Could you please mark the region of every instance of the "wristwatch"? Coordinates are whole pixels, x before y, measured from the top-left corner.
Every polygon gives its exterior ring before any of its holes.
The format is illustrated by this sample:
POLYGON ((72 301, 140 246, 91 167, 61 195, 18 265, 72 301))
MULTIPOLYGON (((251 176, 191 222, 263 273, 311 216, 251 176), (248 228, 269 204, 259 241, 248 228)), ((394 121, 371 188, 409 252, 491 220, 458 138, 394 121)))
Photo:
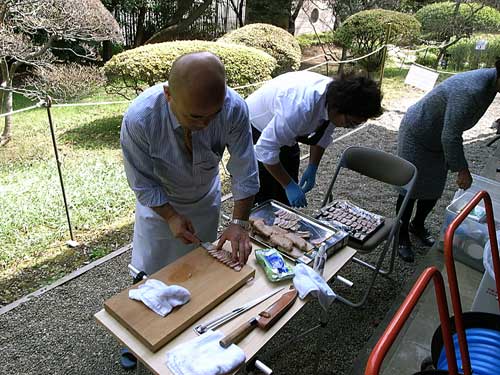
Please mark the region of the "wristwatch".
POLYGON ((249 229, 250 231, 250 225, 249 221, 240 219, 232 219, 231 222, 231 224, 235 224, 238 225, 244 229, 248 231, 249 229))

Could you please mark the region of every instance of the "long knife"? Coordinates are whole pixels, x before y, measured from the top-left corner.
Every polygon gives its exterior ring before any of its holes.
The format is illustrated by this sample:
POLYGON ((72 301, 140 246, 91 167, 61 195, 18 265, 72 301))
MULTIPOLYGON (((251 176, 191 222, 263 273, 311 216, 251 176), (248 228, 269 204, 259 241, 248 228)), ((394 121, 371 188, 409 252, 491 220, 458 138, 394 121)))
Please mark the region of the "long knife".
POLYGON ((256 327, 267 330, 291 307, 297 297, 297 290, 295 289, 285 293, 275 302, 265 310, 230 333, 220 340, 219 344, 224 348, 228 348, 231 344, 239 342, 251 332, 256 327))
POLYGON ((284 287, 273 290, 272 292, 253 300, 239 307, 234 309, 229 312, 219 316, 205 323, 200 324, 194 327, 195 332, 201 335, 210 329, 214 329, 224 324, 239 315, 252 308, 262 302, 266 300, 284 289, 284 287))

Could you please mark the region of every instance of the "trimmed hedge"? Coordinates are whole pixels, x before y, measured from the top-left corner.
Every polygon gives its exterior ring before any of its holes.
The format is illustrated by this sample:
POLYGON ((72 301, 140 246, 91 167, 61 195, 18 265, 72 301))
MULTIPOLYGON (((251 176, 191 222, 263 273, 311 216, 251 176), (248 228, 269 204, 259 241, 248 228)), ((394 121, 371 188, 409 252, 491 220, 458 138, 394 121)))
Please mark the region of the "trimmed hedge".
POLYGON ((419 64, 433 68, 436 66, 437 61, 439 52, 437 49, 433 48, 428 48, 430 49, 419 51, 417 53, 415 62, 419 64))
POLYGON ((334 44, 337 42, 335 38, 335 34, 330 31, 328 32, 322 32, 317 35, 313 33, 309 34, 302 34, 295 37, 299 44, 302 49, 308 47, 315 46, 323 44, 334 44), (318 39, 319 36, 319 41, 318 39))
MULTIPOLYGON (((415 16, 422 23, 422 33, 425 39, 436 41, 445 41, 449 36, 450 25, 453 23, 455 3, 449 1, 426 5, 416 12, 415 16)), ((459 9, 459 17, 456 21, 461 28, 460 33, 470 35, 474 32, 498 32, 500 29, 500 12, 493 8, 485 6, 471 17, 469 16, 481 5, 477 3, 461 3, 459 9)))
MULTIPOLYGON (((234 87, 258 82, 271 79, 271 73, 276 69, 276 60, 271 56, 260 50, 240 45, 205 41, 174 41, 147 45, 126 51, 115 56, 103 66, 103 71, 109 83, 110 91, 118 92, 124 96, 132 89, 138 94, 145 88, 167 80, 169 75, 171 66, 175 59, 184 54, 193 52, 206 51, 216 54, 225 65, 228 85, 234 87)), ((247 95, 255 90, 255 87, 238 90, 241 95, 247 95)))
MULTIPOLYGON (((385 37, 388 23, 392 24, 389 43, 394 44, 399 46, 411 44, 420 34, 420 24, 418 20, 411 15, 394 11, 379 9, 362 11, 350 16, 335 33, 335 39, 344 47, 351 51, 354 57, 360 57, 373 51, 384 45, 385 37)), ((369 73, 378 70, 381 64, 381 54, 375 54, 360 61, 359 65, 363 66, 369 73)))
POLYGON ((218 42, 225 42, 241 44, 249 47, 253 47, 264 51, 275 58, 277 62, 277 66, 272 76, 275 76, 290 71, 298 70, 301 58, 301 50, 299 44, 292 34, 278 27, 268 24, 255 23, 247 25, 241 28, 234 30, 220 38, 218 42))
POLYGON ((448 68, 457 71, 476 69, 483 67, 494 67, 495 65, 496 58, 500 57, 500 35, 496 35, 487 37, 481 36, 476 36, 469 39, 463 39, 447 49, 448 59, 448 68), (481 39, 489 41, 485 50, 480 51, 475 49, 476 42, 481 39))

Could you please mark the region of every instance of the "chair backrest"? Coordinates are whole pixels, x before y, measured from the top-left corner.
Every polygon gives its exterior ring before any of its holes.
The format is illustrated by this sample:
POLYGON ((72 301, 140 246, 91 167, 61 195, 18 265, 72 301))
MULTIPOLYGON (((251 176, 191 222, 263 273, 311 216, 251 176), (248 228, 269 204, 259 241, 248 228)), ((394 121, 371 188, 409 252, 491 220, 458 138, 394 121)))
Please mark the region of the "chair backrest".
POLYGON ((416 175, 416 167, 408 161, 397 156, 380 150, 358 146, 353 146, 346 149, 341 156, 340 166, 357 172, 368 177, 393 185, 401 187, 405 187, 413 180, 416 175))

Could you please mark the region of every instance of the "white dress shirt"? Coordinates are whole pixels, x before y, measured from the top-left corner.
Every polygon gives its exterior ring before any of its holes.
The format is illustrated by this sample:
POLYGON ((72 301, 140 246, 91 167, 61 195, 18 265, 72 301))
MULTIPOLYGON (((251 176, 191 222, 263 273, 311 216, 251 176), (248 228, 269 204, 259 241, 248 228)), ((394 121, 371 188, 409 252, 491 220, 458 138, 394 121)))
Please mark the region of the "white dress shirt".
MULTIPOLYGON (((279 154, 281 146, 292 146, 297 143, 296 137, 311 134, 328 118, 328 112, 326 104, 326 89, 332 78, 323 75, 307 71, 285 73, 268 82, 249 96, 246 100, 249 108, 250 120, 253 126, 262 133, 260 138, 254 147, 257 160, 265 164, 279 164, 279 154)), ((317 145, 321 147, 326 148, 332 143, 334 126, 331 122, 317 145)))

